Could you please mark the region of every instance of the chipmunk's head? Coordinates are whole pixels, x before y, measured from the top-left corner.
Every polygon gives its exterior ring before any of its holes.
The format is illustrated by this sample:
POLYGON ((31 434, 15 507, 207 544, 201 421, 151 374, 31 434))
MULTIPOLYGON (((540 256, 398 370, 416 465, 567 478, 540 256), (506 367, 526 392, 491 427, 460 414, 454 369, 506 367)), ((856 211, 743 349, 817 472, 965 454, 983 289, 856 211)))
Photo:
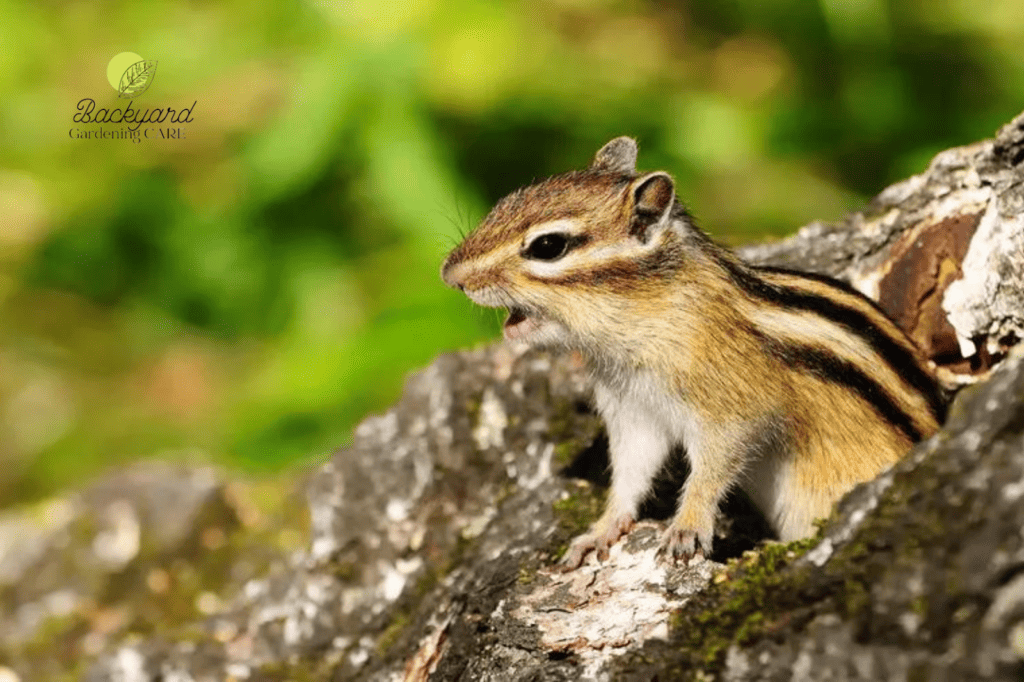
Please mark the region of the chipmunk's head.
POLYGON ((629 137, 617 137, 600 149, 588 169, 561 174, 519 190, 501 199, 480 225, 446 258, 440 274, 446 283, 461 290, 476 303, 510 310, 503 329, 506 339, 546 345, 588 340, 603 322, 628 308, 631 300, 650 295, 651 288, 663 285, 682 265, 685 240, 679 232, 693 229, 685 212, 675 200, 673 179, 664 171, 641 174, 636 171, 637 144, 629 137))

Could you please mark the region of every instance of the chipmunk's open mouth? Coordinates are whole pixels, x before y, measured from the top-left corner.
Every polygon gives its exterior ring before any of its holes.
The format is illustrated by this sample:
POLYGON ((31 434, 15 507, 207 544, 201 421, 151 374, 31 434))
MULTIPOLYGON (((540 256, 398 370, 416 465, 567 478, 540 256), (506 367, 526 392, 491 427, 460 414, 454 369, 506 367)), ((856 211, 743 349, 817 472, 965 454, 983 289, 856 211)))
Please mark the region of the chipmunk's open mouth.
POLYGON ((509 314, 504 323, 503 331, 505 338, 510 341, 522 339, 537 329, 539 325, 538 321, 534 315, 523 307, 513 306, 508 308, 509 314))

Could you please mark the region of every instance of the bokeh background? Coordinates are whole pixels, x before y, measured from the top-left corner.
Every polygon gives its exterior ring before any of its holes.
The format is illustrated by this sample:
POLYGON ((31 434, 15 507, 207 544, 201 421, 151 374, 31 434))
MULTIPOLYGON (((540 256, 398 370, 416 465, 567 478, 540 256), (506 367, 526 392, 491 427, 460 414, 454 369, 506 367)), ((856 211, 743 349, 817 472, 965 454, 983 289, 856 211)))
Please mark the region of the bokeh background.
POLYGON ((602 142, 629 133, 641 142, 641 168, 670 170, 700 223, 719 240, 734 244, 781 236, 814 219, 837 219, 894 180, 922 170, 936 151, 987 137, 1024 107, 1024 11, 1019 0, 694 0, 688 2, 597 0, 228 1, 140 0, 58 2, 0 1, 0 507, 33 499, 111 466, 149 457, 209 461, 259 474, 316 462, 347 441, 356 420, 396 399, 404 376, 439 353, 497 336, 501 318, 443 287, 436 273, 443 255, 498 197, 531 179, 585 165, 602 142), (192 122, 180 127, 185 139, 75 140, 72 129, 93 129, 72 122, 78 101, 89 96, 101 107, 124 106, 105 78, 109 59, 126 50, 159 62, 151 87, 133 102, 133 109, 194 106, 192 122))

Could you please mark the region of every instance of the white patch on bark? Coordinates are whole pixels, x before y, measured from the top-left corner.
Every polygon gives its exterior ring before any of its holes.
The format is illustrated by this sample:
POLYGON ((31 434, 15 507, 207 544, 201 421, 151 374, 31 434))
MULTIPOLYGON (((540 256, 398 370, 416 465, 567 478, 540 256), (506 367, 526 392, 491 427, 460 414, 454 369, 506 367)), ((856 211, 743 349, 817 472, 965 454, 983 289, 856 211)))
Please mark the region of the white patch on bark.
POLYGON ((644 549, 629 548, 629 542, 620 542, 611 548, 609 559, 604 562, 588 562, 572 572, 544 574, 534 591, 522 599, 510 615, 538 628, 543 646, 552 651, 572 651, 580 657, 584 670, 581 677, 588 679, 599 677, 598 672, 617 655, 652 638, 667 638, 670 615, 688 600, 689 595, 706 585, 716 565, 707 561, 697 562, 686 568, 672 569, 656 556, 657 542, 644 549))
POLYGON ((993 195, 972 239, 962 265, 963 276, 948 287, 942 304, 950 324, 954 327, 963 357, 969 357, 978 352, 973 339, 985 338, 991 351, 998 340, 1012 334, 1018 339, 1024 338, 1024 216, 1003 214, 998 196, 993 195))
POLYGON ((489 387, 484 394, 480 408, 478 422, 472 434, 478 449, 485 450, 491 447, 501 449, 504 445, 504 431, 508 424, 508 419, 504 407, 493 391, 489 387))

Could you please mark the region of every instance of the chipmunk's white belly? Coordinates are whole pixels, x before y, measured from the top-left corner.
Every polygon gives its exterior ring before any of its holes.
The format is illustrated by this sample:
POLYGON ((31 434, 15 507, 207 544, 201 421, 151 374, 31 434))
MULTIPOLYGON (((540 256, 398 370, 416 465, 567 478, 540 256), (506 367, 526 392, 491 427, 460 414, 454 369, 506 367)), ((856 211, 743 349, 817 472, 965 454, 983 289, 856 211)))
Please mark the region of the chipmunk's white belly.
POLYGON ((598 409, 605 421, 609 436, 613 483, 612 497, 619 506, 632 513, 651 489, 655 477, 675 446, 699 442, 700 425, 695 412, 662 388, 654 378, 642 371, 630 375, 627 380, 613 383, 596 380, 595 397, 598 409))
POLYGON ((595 387, 595 396, 598 409, 609 426, 614 422, 633 431, 655 431, 671 445, 685 445, 699 441, 700 423, 697 413, 681 400, 664 389, 657 380, 645 372, 636 372, 626 381, 613 385, 597 380, 595 387))

